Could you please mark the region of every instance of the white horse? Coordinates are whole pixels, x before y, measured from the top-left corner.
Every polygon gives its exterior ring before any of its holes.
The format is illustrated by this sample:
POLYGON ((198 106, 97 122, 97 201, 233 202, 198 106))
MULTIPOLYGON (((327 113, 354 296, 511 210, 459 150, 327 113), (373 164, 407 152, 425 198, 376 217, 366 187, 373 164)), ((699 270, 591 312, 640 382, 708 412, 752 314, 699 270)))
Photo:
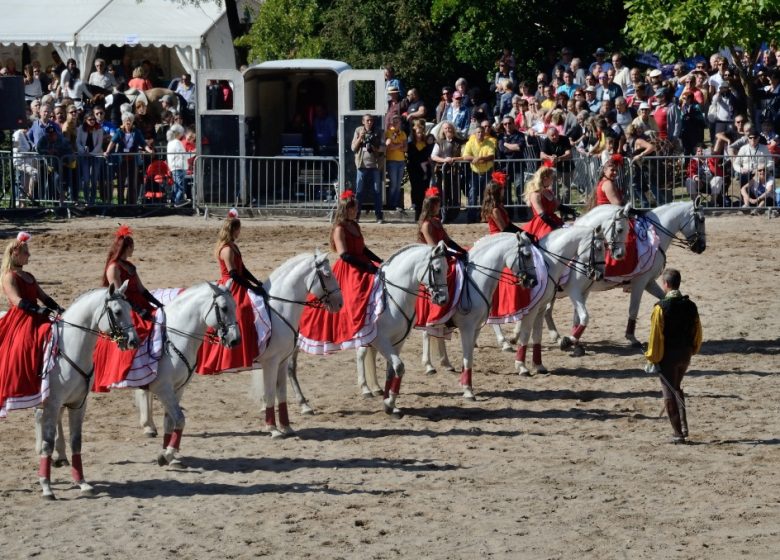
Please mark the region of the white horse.
POLYGON ((106 333, 123 349, 139 347, 139 338, 132 323, 131 306, 124 297, 127 287, 126 281, 118 290, 113 286, 89 291, 77 298, 54 324, 56 343, 52 367, 47 373, 49 386, 49 396, 35 413, 36 441, 36 451, 40 456, 39 477, 43 499, 54 500, 50 479, 53 452, 56 438, 59 456, 58 466, 68 464, 65 454, 65 446, 61 423, 58 437, 57 429, 63 408, 68 407, 71 451, 72 477, 79 486, 82 495, 91 495, 94 489, 85 480, 81 458, 82 428, 86 405, 93 378, 93 354, 99 334, 106 333))
POLYGON ((262 378, 258 370, 253 371, 253 380, 256 387, 262 382, 266 414, 266 424, 273 438, 294 434, 289 422, 287 404, 287 364, 296 347, 300 321, 305 305, 324 305, 329 312, 337 312, 343 307, 343 297, 339 286, 332 272, 327 254, 320 254, 318 250, 315 254, 306 254, 293 257, 274 271, 264 285, 267 293, 267 302, 271 320, 271 335, 269 343, 258 359, 262 369, 262 378), (278 403, 279 427, 275 423, 274 402, 278 403), (308 293, 317 299, 307 301, 308 293))
MULTIPOLYGON (((405 368, 400 356, 401 349, 412 328, 414 321, 415 302, 422 284, 435 304, 442 305, 447 303, 449 296, 446 279, 447 267, 446 257, 448 248, 441 242, 434 247, 420 244, 415 244, 404 247, 382 264, 376 277, 377 289, 382 289, 383 309, 377 320, 376 336, 369 347, 379 351, 387 361, 384 407, 387 413, 400 417, 403 413, 395 406, 405 368)), ((288 366, 288 375, 304 412, 310 409, 297 379, 296 354, 288 366)), ((357 349, 358 363, 365 359, 367 347, 357 349)))
POLYGON ((163 448, 157 459, 160 466, 171 464, 179 466, 179 461, 174 463, 175 455, 179 449, 185 424, 185 417, 180 403, 183 392, 195 369, 198 350, 209 326, 217 331, 219 343, 226 347, 234 347, 240 343, 241 338, 236 319, 236 304, 229 290, 232 279, 224 287, 208 282, 201 283, 185 290, 174 298, 165 308, 166 326, 166 338, 164 350, 159 362, 157 377, 149 384, 149 389, 161 402, 165 410, 163 448))
MULTIPOLYGON (((604 235, 606 246, 615 260, 622 260, 625 256, 625 245, 630 229, 630 216, 632 212, 632 207, 628 204, 624 206, 605 205, 597 207, 587 214, 591 220, 581 223, 582 217, 574 224, 592 229, 599 226, 604 235)), ((593 279, 584 273, 585 269, 581 267, 573 267, 563 283, 573 296, 572 300, 582 321, 581 326, 574 334, 581 334, 589 320, 589 315, 586 305, 587 295, 593 284, 593 279)), ((508 344, 515 344, 519 337, 521 324, 517 322, 511 337, 507 340, 503 335, 498 324, 493 324, 499 344, 505 351, 508 344)), ((554 298, 548 301, 545 318, 556 298, 561 297, 563 292, 557 291, 554 298)), ((578 346, 574 349, 576 354, 584 350, 578 346)), ((540 353, 540 345, 536 351, 540 353)), ((540 363, 539 359, 534 363, 540 363)))
MULTIPOLYGON (((544 312, 549 303, 554 299, 562 283, 575 282, 584 279, 591 282, 603 278, 606 250, 603 233, 599 224, 596 228, 576 226, 558 229, 543 237, 537 244, 542 253, 546 270, 541 273, 547 276, 543 294, 531 304, 518 324, 519 330, 515 366, 520 375, 532 375, 525 363, 529 337, 532 343, 532 367, 539 373, 546 373, 547 369, 542 363, 541 340, 544 312)), ((584 301, 576 301, 578 308, 585 308, 584 301)), ((614 228, 622 227, 628 230, 627 222, 614 228)))
MULTIPOLYGON (((702 253, 706 248, 705 218, 699 207, 699 198, 694 201, 670 203, 649 211, 641 213, 637 219, 648 231, 648 235, 658 235, 658 248, 645 270, 633 277, 626 277, 624 283, 606 279, 596 283, 590 289, 594 291, 602 291, 624 285, 630 290, 629 313, 625 337, 634 346, 642 346, 635 335, 635 327, 643 290, 661 300, 665 293, 656 280, 665 267, 668 247, 674 242, 698 254, 702 253), (678 233, 683 234, 682 238, 678 237, 678 233)), ((569 337, 560 338, 552 316, 552 306, 549 306, 545 317, 551 339, 555 341, 560 340, 561 349, 569 348, 575 340, 569 337)), ((577 220, 577 224, 587 225, 598 219, 599 214, 594 213, 602 207, 598 207, 577 220)), ((580 311, 575 309, 573 332, 581 332, 584 325, 580 311)), ((566 285, 563 293, 572 297, 578 287, 566 285)), ((576 344, 575 351, 580 346, 576 344)))

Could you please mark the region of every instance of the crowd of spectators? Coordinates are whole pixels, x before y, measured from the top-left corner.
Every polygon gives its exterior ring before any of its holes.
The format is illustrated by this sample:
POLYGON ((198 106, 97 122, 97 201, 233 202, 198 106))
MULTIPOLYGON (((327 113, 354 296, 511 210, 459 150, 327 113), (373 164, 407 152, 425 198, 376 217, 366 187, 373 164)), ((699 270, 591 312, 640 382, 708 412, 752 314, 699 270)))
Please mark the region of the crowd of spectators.
MULTIPOLYGON (((520 200, 525 177, 542 164, 556 168, 561 199, 568 204, 582 192, 584 197, 594 188, 599 169, 607 160, 618 162, 638 203, 652 205, 666 201, 666 186, 684 184, 691 196, 703 193, 712 205, 762 206, 776 203, 773 160, 780 154, 777 136, 780 126, 780 68, 777 64, 777 48, 773 43, 754 60, 744 52, 742 62, 755 89, 753 114, 748 114, 748 97, 736 67, 719 53, 692 63, 679 62, 667 69, 630 67, 622 53, 597 49, 588 60, 579 59, 569 47, 560 50, 560 60, 528 81, 516 74, 514 55, 507 49, 501 54, 487 96, 478 88, 471 88, 464 78, 442 87, 439 99, 428 107, 413 87, 404 99, 402 84, 391 68, 386 71, 390 118, 397 112, 408 129, 424 114, 435 124, 427 138, 429 157, 421 162, 418 154, 407 162, 410 179, 423 169, 428 181, 442 186, 445 203, 457 204, 460 189, 466 193, 469 206, 479 206, 486 179, 494 168, 506 171, 515 189, 507 189, 507 205, 520 200), (739 182, 741 200, 727 196, 731 178, 739 182)), ((412 200, 416 193, 427 182, 412 182, 412 200)), ((423 142, 417 137, 408 139, 420 145, 414 150, 419 153, 423 142)))
POLYGON ((8 59, 0 71, 0 75, 22 75, 27 105, 28 123, 12 133, 17 206, 35 205, 42 200, 76 204, 162 202, 178 205, 186 203, 196 143, 194 122, 196 90, 190 75, 185 73, 171 82, 162 81, 160 71, 147 59, 135 65, 128 56, 109 64, 99 57, 85 82, 74 58, 63 62, 55 51, 51 53, 54 63, 44 69, 37 59, 26 65, 20 74, 13 59, 8 59))

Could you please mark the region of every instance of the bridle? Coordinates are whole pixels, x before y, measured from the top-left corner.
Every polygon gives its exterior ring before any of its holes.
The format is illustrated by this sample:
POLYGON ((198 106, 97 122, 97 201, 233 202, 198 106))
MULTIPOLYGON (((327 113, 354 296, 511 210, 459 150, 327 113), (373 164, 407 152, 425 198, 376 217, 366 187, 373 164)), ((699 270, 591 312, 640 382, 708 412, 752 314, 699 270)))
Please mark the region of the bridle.
MULTIPOLYGON (((109 323, 109 331, 103 335, 118 344, 122 344, 126 345, 129 339, 128 332, 135 327, 130 321, 127 327, 121 327, 113 311, 108 304, 113 301, 127 301, 124 295, 115 290, 114 292, 104 299, 104 306, 98 318, 98 325, 103 316, 106 316, 109 323)), ((77 326, 70 323, 65 323, 71 326, 77 326)), ((90 330, 83 327, 78 327, 84 330, 90 330)))
POLYGON ((603 279, 606 263, 603 256, 601 261, 596 259, 597 241, 602 241, 602 254, 605 254, 604 248, 607 243, 605 239, 599 239, 595 230, 593 230, 591 237, 590 247, 587 270, 587 277, 591 280, 599 279, 599 273, 603 279))
POLYGON ((685 248, 695 252, 695 248, 699 242, 705 238, 704 234, 700 233, 701 228, 706 221, 701 211, 694 208, 691 214, 685 222, 680 226, 678 231, 682 232, 693 222, 694 226, 694 230, 692 234, 681 237, 675 232, 673 232, 659 223, 655 220, 651 219, 649 215, 643 217, 647 220, 658 230, 671 238, 671 243, 678 247, 685 248))
POLYGON ((616 247, 622 245, 625 251, 626 242, 618 240, 617 222, 622 221, 626 221, 625 227, 629 227, 629 217, 624 212, 622 208, 616 211, 610 224, 606 229, 604 233, 604 239, 607 250, 609 248, 610 253, 614 255, 616 247))
POLYGON ((216 331, 217 335, 207 335, 212 342, 214 342, 218 339, 220 344, 226 347, 228 346, 227 337, 230 327, 234 327, 238 328, 237 321, 229 324, 225 322, 223 316, 217 303, 218 298, 224 294, 221 293, 212 293, 212 302, 204 317, 207 317, 213 308, 217 323, 216 331))
POLYGON ((523 286, 532 287, 536 285, 537 279, 536 269, 532 253, 528 246, 518 238, 516 245, 516 252, 514 257, 508 268, 513 270, 516 262, 518 271, 515 275, 516 280, 508 280, 509 275, 504 273, 504 271, 495 269, 469 261, 468 266, 484 275, 501 283, 523 286), (530 266, 526 264, 528 261, 532 262, 530 266))
POLYGON ((328 290, 326 283, 326 276, 323 270, 326 260, 318 261, 315 260, 315 276, 311 281, 307 289, 307 293, 313 293, 313 291, 315 280, 319 282, 320 289, 324 293, 315 300, 311 302, 307 302, 307 304, 312 304, 316 302, 319 306, 323 306, 327 308, 332 308, 331 296, 342 291, 341 290, 338 284, 334 290, 328 290))

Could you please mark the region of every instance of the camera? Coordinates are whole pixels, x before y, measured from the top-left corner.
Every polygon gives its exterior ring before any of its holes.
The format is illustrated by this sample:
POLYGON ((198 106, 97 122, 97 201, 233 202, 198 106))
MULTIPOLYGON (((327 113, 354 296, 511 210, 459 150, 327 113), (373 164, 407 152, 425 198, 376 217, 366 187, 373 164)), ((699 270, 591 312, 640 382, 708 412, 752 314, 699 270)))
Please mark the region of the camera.
POLYGON ((369 153, 373 152, 378 138, 375 132, 367 130, 364 135, 363 139, 364 145, 366 149, 369 153))

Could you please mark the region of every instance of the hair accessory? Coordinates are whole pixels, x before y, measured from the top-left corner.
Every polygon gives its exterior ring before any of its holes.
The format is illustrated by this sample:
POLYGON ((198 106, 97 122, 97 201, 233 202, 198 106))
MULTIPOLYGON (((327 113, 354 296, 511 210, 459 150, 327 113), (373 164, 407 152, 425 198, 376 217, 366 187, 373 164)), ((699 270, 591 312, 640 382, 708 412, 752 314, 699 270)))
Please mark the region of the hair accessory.
POLYGON ((619 154, 614 154, 611 156, 611 160, 615 165, 620 166, 622 166, 624 162, 624 158, 623 155, 619 154))
POLYGON ((117 238, 124 237, 132 236, 133 232, 131 228, 127 225, 125 224, 121 224, 119 228, 116 230, 115 235, 117 238))
POLYGON ((25 243, 30 240, 31 236, 31 234, 27 232, 23 231, 20 231, 17 236, 17 241, 21 243, 25 243))
POLYGON ((491 175, 491 180, 505 188, 507 178, 507 174, 502 171, 494 171, 491 175))
POLYGON ((542 165, 545 167, 549 168, 553 168, 554 166, 554 164, 552 160, 544 160, 542 165))
POLYGON ((340 195, 340 200, 346 200, 354 198, 354 193, 353 191, 348 189, 348 190, 343 191, 340 195))
POLYGON ((440 192, 438 188, 434 186, 427 189, 424 194, 425 198, 441 197, 440 196, 440 192))
POLYGON ((227 218, 234 219, 239 217, 237 209, 233 208, 232 208, 228 211, 227 216, 227 218))

